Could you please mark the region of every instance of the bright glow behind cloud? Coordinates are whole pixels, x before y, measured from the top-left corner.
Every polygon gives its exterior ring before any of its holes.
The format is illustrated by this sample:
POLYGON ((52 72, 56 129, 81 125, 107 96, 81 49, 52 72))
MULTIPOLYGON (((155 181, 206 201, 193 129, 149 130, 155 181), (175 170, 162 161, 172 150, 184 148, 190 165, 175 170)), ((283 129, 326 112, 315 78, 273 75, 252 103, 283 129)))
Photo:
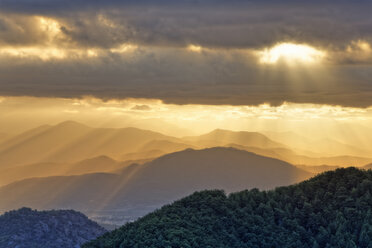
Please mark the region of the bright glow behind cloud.
POLYGON ((258 51, 259 59, 260 63, 265 64, 275 64, 282 61, 289 63, 299 63, 297 62, 306 63, 313 63, 321 61, 324 58, 325 54, 324 52, 317 49, 308 45, 303 44, 285 43, 281 43, 269 48, 267 48, 262 51, 258 51))

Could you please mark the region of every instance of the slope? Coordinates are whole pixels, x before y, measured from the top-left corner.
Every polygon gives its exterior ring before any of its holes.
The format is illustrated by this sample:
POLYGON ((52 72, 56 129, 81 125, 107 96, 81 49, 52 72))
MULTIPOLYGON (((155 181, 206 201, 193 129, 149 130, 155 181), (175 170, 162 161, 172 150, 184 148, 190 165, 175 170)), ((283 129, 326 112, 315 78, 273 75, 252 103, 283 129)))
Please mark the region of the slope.
POLYGON ((344 155, 364 157, 364 156, 368 156, 371 154, 371 150, 369 150, 341 142, 330 138, 312 139, 299 135, 293 132, 264 132, 264 134, 271 139, 285 144, 297 150, 296 151, 311 157, 327 157, 344 155))
POLYGON ((78 247, 83 243, 95 238, 100 235, 106 232, 106 230, 80 213, 72 210, 44 211, 41 212, 25 208, 8 212, 0 216, 0 248, 19 248, 42 247, 57 248, 78 247))
POLYGON ((58 162, 69 163, 97 156, 104 155, 111 157, 115 159, 119 159, 123 153, 135 152, 143 145, 152 140, 166 140, 175 141, 178 139, 150 131, 133 128, 112 129, 108 128, 92 128, 75 122, 67 121, 51 127, 43 127, 18 135, 0 146, 0 161, 1 167, 9 167, 17 165, 23 165, 42 162, 58 162))
POLYGON ((327 165, 335 167, 346 167, 353 166, 357 167, 362 166, 368 163, 372 162, 372 158, 365 157, 349 156, 342 156, 320 157, 312 157, 298 154, 291 150, 287 148, 261 148, 250 146, 251 147, 234 144, 227 144, 226 147, 233 147, 239 149, 244 150, 255 153, 260 155, 274 158, 278 159, 283 160, 289 163, 302 166, 305 165, 314 166, 318 166, 327 165))
POLYGON ((137 209, 133 215, 138 217, 145 212, 185 196, 197 190, 212 189, 223 189, 229 192, 256 187, 263 189, 268 189, 301 181, 313 175, 282 161, 231 148, 211 148, 202 150, 187 150, 166 155, 155 160, 144 164, 127 166, 120 175, 103 173, 76 176, 38 178, 28 179, 10 184, 0 188, 0 199, 6 199, 0 202, 0 209, 12 209, 25 206, 41 209, 58 208, 71 208, 83 211, 87 213, 98 210, 119 210, 137 209))
POLYGON ((119 171, 129 165, 135 163, 142 163, 145 161, 140 161, 132 160, 120 162, 112 159, 106 156, 99 156, 93 158, 87 159, 73 163, 59 163, 45 162, 21 166, 16 166, 8 168, 0 169, 0 186, 8 184, 12 182, 17 181, 28 178, 39 177, 61 176, 66 175, 78 175, 92 173, 110 172, 114 172, 119 171))
POLYGON ((247 131, 236 132, 227 130, 218 129, 206 134, 198 136, 186 137, 182 138, 186 142, 192 142, 193 145, 207 147, 223 146, 227 144, 232 143, 245 146, 252 146, 260 148, 270 148, 287 147, 280 143, 271 140, 264 135, 256 132, 245 132, 247 131))
POLYGON ((312 179, 296 185, 278 188, 272 191, 265 191, 261 192, 256 189, 232 194, 227 196, 221 191, 205 191, 196 193, 150 214, 133 223, 130 223, 83 246, 84 248, 105 247, 143 247, 149 248, 172 247, 195 247, 234 248, 247 247, 258 248, 281 247, 356 247, 365 248, 370 247, 372 240, 372 212, 370 208, 372 198, 370 193, 372 189, 372 172, 348 168, 325 173, 312 179))

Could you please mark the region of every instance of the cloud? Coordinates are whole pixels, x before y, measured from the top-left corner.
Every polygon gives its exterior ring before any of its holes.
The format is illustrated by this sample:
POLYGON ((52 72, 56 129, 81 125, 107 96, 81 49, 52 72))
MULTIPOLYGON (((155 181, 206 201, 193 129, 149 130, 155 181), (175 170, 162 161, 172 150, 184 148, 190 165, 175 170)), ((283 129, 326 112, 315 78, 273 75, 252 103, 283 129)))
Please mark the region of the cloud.
MULTIPOLYGON (((352 40, 363 39, 371 42, 372 32, 371 28, 372 18, 370 14, 371 5, 370 1, 306 1, 249 1, 229 1, 229 4, 221 0, 199 1, 182 0, 178 1, 95 1, 79 0, 75 1, 47 0, 35 0, 31 1, 19 0, 1 0, 0 4, 2 11, 1 16, 5 16, 8 22, 3 20, 0 25, 12 32, 17 33, 17 25, 11 25, 13 20, 16 24, 21 19, 38 15, 42 15, 57 19, 62 23, 61 30, 73 45, 86 46, 109 47, 124 43, 132 43, 145 45, 182 46, 194 44, 206 47, 239 48, 260 48, 273 45, 277 42, 289 41, 310 43, 327 47, 345 47, 352 40)), ((26 42, 36 35, 27 32, 16 40, 26 42)), ((4 35, 0 35, 5 40, 10 40, 4 35)))
POLYGON ((147 105, 135 105, 135 106, 130 109, 132 110, 147 111, 151 110, 151 107, 147 105))
POLYGON ((229 2, 218 0, 193 1, 189 0, 138 1, 35 0, 0 0, 0 94, 5 95, 16 95, 62 97, 74 98, 89 95, 103 99, 142 98, 157 98, 169 103, 185 104, 189 103, 212 104, 255 105, 266 103, 278 105, 286 101, 302 103, 316 103, 363 107, 372 105, 372 54, 370 45, 372 41, 372 28, 371 3, 367 1, 283 1, 249 1, 234 0, 229 2), (327 54, 321 64, 307 65, 296 62, 294 66, 283 63, 268 65, 258 63, 257 52, 267 50, 282 42, 307 45, 327 54))
POLYGON ((238 50, 206 50, 199 53, 195 53, 181 48, 163 48, 141 47, 122 54, 108 52, 92 58, 73 57, 68 59, 44 61, 36 58, 2 58, 0 70, 0 91, 2 95, 63 97, 72 98, 89 95, 104 99, 143 98, 156 98, 168 103, 185 104, 191 103, 208 104, 254 105, 269 103, 273 105, 279 105, 286 101, 302 103, 320 103, 363 107, 372 105, 372 94, 370 88, 370 80, 372 72, 368 66, 363 67, 347 66, 339 67, 335 65, 299 65, 294 67, 283 64, 263 66, 257 62, 257 58, 251 53, 238 50))

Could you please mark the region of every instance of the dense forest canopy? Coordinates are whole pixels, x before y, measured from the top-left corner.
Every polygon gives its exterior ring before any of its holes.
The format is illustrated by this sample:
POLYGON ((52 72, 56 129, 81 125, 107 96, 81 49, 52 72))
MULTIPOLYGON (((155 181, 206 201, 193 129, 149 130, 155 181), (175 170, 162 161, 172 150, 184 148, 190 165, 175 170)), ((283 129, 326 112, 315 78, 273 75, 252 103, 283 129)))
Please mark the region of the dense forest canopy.
POLYGON ((311 179, 295 185, 286 187, 281 187, 271 191, 261 191, 254 189, 228 195, 218 190, 197 192, 189 196, 164 207, 144 217, 133 223, 128 224, 91 242, 84 245, 85 248, 102 247, 170 248, 177 247, 189 248, 194 247, 217 248, 240 248, 291 247, 295 248, 340 247, 347 248, 358 247, 363 248, 372 247, 372 170, 365 171, 354 168, 346 168, 324 173, 311 179))
POLYGON ((40 211, 33 210, 29 208, 22 208, 20 209, 7 212, 0 216, 0 248, 57 248, 78 247, 82 244, 99 236, 106 232, 105 229, 89 219, 81 213, 73 210, 62 210, 40 211))

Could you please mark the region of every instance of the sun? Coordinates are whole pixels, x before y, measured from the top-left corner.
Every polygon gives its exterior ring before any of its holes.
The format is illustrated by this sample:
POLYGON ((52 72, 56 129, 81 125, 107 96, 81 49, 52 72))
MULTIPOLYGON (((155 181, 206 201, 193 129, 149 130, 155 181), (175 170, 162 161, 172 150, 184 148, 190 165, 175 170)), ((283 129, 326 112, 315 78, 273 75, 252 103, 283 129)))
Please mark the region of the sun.
POLYGON ((321 61, 325 57, 325 52, 324 52, 313 47, 305 44, 284 43, 280 43, 270 48, 267 48, 263 50, 257 52, 259 58, 259 62, 263 64, 275 64, 279 62, 294 63, 313 63, 321 61))

